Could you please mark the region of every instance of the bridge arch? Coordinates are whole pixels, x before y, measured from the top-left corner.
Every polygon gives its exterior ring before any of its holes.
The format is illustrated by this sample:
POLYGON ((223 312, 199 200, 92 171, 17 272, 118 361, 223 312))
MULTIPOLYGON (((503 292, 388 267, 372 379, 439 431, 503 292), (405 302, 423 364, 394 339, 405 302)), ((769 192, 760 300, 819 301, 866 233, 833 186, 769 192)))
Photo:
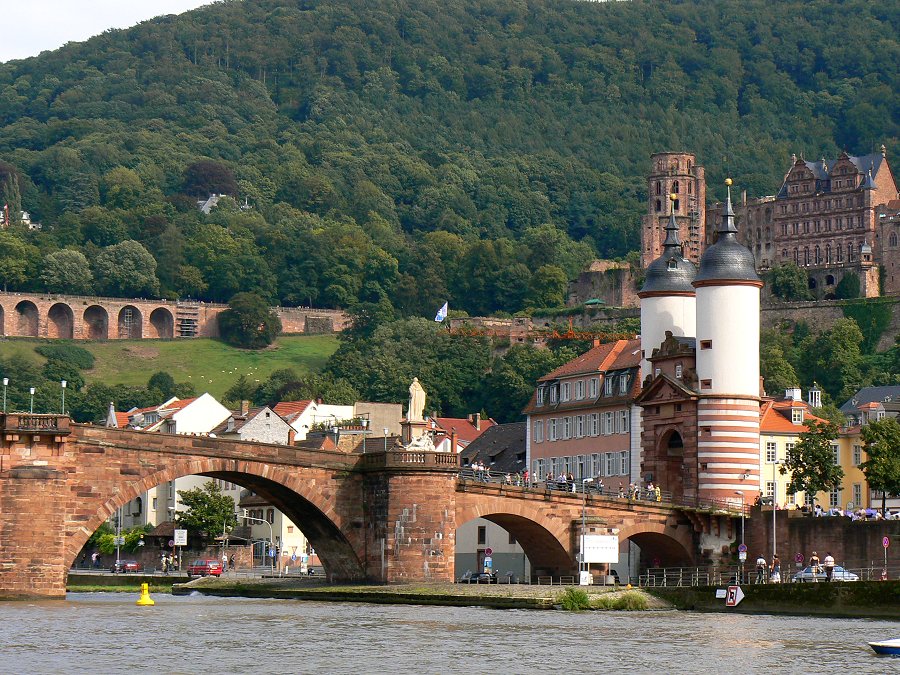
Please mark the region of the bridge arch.
POLYGON ((202 459, 183 459, 145 476, 118 486, 118 490, 111 496, 100 496, 95 511, 70 533, 65 562, 67 569, 71 566, 91 535, 122 506, 139 497, 146 491, 163 483, 188 475, 200 475, 232 482, 252 490, 266 499, 295 523, 315 549, 328 575, 339 580, 361 580, 365 578, 364 561, 358 553, 365 545, 353 535, 353 528, 338 512, 339 491, 322 489, 322 481, 313 479, 309 474, 318 470, 307 470, 290 467, 284 469, 260 462, 244 461, 211 457, 202 459))
POLYGON ((644 568, 649 567, 679 567, 690 566, 694 559, 692 552, 694 545, 691 529, 686 527, 677 527, 657 522, 647 521, 630 525, 620 528, 619 535, 620 542, 630 539, 641 551, 640 566, 644 568))
POLYGON ((74 337, 74 315, 70 305, 63 303, 54 303, 48 311, 47 338, 71 339, 74 337))
POLYGON ((169 309, 159 307, 153 310, 149 317, 149 322, 152 335, 149 337, 164 338, 174 338, 174 317, 169 309))
POLYGON ((128 304, 122 307, 118 314, 117 322, 119 339, 139 339, 143 337, 143 316, 140 310, 136 306, 128 304))
MULTIPOLYGON (((534 575, 558 576, 572 574, 574 567, 574 560, 569 551, 570 532, 566 523, 548 520, 543 502, 533 503, 528 500, 507 500, 500 499, 506 503, 493 505, 488 501, 467 505, 457 509, 456 519, 457 527, 477 518, 482 518, 498 525, 515 537, 529 561, 534 575)), ((458 503, 462 495, 457 496, 458 503)), ((456 570, 458 577, 461 570, 456 570)))
POLYGON ((17 320, 16 335, 26 337, 39 337, 39 313, 36 304, 28 300, 23 300, 16 304, 15 308, 17 316, 17 320))
POLYGON ((93 340, 105 340, 109 338, 109 315, 106 309, 99 305, 91 305, 83 312, 83 321, 85 328, 85 338, 93 340))

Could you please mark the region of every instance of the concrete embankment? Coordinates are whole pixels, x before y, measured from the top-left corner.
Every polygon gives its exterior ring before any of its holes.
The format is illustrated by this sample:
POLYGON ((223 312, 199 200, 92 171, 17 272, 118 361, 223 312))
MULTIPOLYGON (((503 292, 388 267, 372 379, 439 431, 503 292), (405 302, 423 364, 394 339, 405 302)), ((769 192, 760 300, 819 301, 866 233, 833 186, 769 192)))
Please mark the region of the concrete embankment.
POLYGON ((737 606, 727 607, 725 598, 716 598, 716 587, 673 588, 652 587, 644 590, 682 610, 755 614, 774 614, 808 616, 854 617, 884 618, 900 620, 900 581, 873 582, 834 583, 802 583, 759 585, 744 585, 740 587, 744 597, 737 606))

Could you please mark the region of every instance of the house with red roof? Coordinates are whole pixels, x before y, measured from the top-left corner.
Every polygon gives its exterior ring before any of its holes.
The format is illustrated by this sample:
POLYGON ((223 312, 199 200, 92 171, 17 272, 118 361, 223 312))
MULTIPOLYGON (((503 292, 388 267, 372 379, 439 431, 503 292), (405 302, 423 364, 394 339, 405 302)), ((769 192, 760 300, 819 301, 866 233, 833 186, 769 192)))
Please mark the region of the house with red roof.
POLYGON ((523 412, 526 416, 526 447, 527 465, 533 480, 540 481, 548 476, 571 475, 578 481, 590 478, 602 478, 607 487, 617 487, 620 481, 626 486, 638 477, 640 462, 640 414, 634 408, 634 399, 640 391, 641 344, 639 338, 600 344, 539 379, 533 396, 523 412))
POLYGON ((480 413, 475 413, 464 418, 456 418, 435 416, 428 418, 433 436, 433 442, 436 449, 440 451, 450 452, 455 441, 455 451, 459 453, 488 429, 497 425, 492 418, 483 419, 480 413))

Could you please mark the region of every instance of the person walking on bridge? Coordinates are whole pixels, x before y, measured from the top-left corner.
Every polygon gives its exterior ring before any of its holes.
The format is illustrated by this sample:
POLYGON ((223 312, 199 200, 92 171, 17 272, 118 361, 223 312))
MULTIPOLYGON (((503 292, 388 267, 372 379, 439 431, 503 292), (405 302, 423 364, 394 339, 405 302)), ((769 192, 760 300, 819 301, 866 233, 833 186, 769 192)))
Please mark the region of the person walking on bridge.
POLYGON ((756 560, 756 575, 755 584, 766 584, 766 574, 767 564, 765 558, 760 553, 756 560))
POLYGON ((834 559, 830 552, 828 552, 825 557, 823 563, 827 582, 831 582, 833 578, 833 575, 835 563, 834 559))

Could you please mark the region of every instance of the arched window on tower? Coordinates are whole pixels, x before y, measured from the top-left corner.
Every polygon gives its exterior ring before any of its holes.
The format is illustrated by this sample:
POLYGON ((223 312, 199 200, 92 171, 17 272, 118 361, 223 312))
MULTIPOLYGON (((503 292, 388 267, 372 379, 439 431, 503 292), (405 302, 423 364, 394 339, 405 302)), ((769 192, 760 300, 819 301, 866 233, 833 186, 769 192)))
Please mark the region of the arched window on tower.
POLYGON ((655 203, 655 211, 660 213, 662 209, 661 204, 661 200, 657 199, 655 203))
POLYGON ((826 264, 830 264, 832 261, 832 252, 830 244, 826 244, 825 249, 825 260, 826 264))
POLYGON ((841 244, 837 244, 835 248, 836 258, 836 262, 843 263, 844 256, 843 251, 841 244))
POLYGON ((680 186, 679 181, 674 181, 672 187, 672 189, 674 193, 679 194, 680 192, 680 186))
POLYGON ((892 247, 896 247, 898 244, 898 237, 896 232, 891 232, 889 236, 889 245, 892 247))
POLYGON ((687 191, 689 195, 693 194, 693 189, 692 191, 693 184, 690 182, 688 182, 687 187, 687 191))
POLYGON ((855 250, 852 242, 847 242, 847 255, 849 263, 855 261, 855 250))
POLYGON ((656 195, 661 195, 661 191, 662 187, 660 182, 658 180, 656 183, 656 195))
POLYGON ((810 265, 811 256, 810 255, 810 250, 808 246, 804 247, 803 256, 803 260, 804 260, 803 264, 806 266, 810 265))
POLYGON ((821 263, 821 255, 820 248, 817 244, 814 249, 814 260, 817 265, 821 263))
POLYGON ((796 246, 793 250, 793 260, 795 265, 799 265, 799 252, 797 247, 796 246))

